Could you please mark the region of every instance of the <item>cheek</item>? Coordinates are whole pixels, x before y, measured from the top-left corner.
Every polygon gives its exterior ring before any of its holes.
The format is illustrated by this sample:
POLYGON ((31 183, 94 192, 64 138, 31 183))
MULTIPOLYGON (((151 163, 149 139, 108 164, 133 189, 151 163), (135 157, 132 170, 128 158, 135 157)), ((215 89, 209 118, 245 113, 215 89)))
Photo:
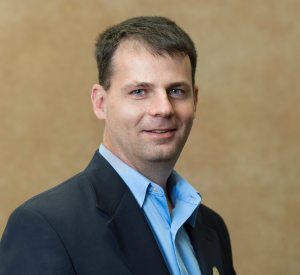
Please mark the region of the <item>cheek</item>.
POLYGON ((123 131, 128 132, 134 127, 137 126, 142 119, 143 117, 143 110, 144 109, 139 106, 134 106, 134 104, 128 104, 127 102, 123 102, 119 104, 111 104, 107 110, 107 123, 108 123, 115 128, 123 128, 123 131))
POLYGON ((191 103, 187 103, 185 104, 179 104, 176 107, 175 111, 176 115, 182 123, 187 124, 193 123, 192 122, 194 118, 194 105, 191 103))

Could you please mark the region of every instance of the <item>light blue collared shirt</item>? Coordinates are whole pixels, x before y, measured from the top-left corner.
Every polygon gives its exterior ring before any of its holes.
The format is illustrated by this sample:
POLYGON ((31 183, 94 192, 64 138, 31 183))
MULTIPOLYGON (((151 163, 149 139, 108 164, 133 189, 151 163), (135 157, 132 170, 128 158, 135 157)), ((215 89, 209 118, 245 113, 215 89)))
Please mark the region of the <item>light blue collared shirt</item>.
POLYGON ((106 159, 121 177, 131 191, 145 215, 152 230, 170 273, 174 275, 201 275, 199 265, 189 237, 183 225, 186 221, 193 227, 195 223, 197 211, 201 201, 201 195, 183 178, 174 170, 171 174, 168 180, 168 191, 174 208, 170 215, 169 212, 167 202, 163 189, 158 185, 152 182, 135 170, 126 164, 105 147, 102 143, 98 152, 106 159))

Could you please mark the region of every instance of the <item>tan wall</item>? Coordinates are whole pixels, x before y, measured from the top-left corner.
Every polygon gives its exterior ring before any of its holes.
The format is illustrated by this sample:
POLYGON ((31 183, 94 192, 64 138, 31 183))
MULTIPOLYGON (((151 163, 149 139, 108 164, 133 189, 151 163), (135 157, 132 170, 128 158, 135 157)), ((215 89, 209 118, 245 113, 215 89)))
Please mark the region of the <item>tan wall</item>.
POLYGON ((93 57, 93 45, 96 35, 108 26, 132 16, 143 15, 165 15, 179 23, 194 38, 199 54, 197 78, 201 93, 197 116, 191 136, 176 168, 184 176, 201 192, 204 202, 222 215, 228 225, 232 240, 234 262, 238 274, 262 274, 267 275, 300 274, 300 221, 299 217, 300 141, 300 83, 299 79, 300 67, 300 0, 253 0, 203 1, 151 0, 144 1, 128 0, 101 1, 93 0, 54 0, 50 1, 28 0, 0 0, 0 132, 0 235, 4 228, 10 213, 20 204, 34 195, 52 187, 85 168, 94 152, 101 142, 103 125, 93 115, 90 100, 91 87, 97 80, 96 66, 93 57))

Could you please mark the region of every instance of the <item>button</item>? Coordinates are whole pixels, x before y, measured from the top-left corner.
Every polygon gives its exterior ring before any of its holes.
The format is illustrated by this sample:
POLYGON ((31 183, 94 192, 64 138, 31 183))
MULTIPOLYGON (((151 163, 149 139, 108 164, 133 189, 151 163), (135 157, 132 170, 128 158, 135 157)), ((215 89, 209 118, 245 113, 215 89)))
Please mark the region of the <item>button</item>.
POLYGON ((218 269, 215 267, 213 267, 212 270, 213 271, 213 275, 220 275, 218 269))
POLYGON ((158 190, 156 186, 153 186, 152 189, 154 192, 157 192, 158 190))

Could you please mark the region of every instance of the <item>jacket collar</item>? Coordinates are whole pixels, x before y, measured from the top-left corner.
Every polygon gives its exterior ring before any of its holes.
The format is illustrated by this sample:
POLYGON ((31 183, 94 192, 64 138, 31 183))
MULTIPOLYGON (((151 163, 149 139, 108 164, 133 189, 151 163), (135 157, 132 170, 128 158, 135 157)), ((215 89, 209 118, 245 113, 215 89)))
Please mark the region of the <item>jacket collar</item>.
POLYGON ((201 271, 201 275, 208 275, 212 274, 213 267, 217 267, 220 274, 224 274, 223 261, 222 259, 220 243, 216 231, 202 224, 201 212, 201 208, 200 206, 198 213, 196 221, 194 228, 188 224, 186 224, 186 230, 191 240, 201 271))
POLYGON ((120 177, 111 166, 101 155, 97 150, 92 160, 86 169, 85 172, 90 181, 96 200, 96 206, 111 216, 111 218, 106 225, 119 248, 123 254, 127 262, 134 274, 138 275, 169 274, 167 267, 153 234, 143 212, 129 189, 120 177))

